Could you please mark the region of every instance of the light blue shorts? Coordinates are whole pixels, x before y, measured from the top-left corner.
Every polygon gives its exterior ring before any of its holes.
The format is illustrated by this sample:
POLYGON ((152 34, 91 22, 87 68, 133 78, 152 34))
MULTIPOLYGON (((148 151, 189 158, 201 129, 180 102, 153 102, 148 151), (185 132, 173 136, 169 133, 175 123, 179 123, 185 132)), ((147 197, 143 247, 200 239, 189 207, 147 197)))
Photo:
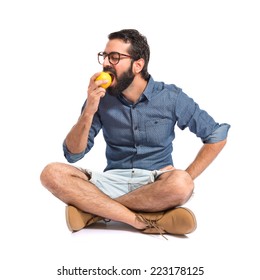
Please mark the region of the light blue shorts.
POLYGON ((92 183, 111 198, 116 198, 132 191, 142 186, 147 184, 152 183, 162 174, 172 170, 154 170, 152 171, 140 169, 119 169, 109 170, 105 172, 98 172, 87 169, 79 168, 82 172, 86 174, 90 179, 88 180, 92 183))

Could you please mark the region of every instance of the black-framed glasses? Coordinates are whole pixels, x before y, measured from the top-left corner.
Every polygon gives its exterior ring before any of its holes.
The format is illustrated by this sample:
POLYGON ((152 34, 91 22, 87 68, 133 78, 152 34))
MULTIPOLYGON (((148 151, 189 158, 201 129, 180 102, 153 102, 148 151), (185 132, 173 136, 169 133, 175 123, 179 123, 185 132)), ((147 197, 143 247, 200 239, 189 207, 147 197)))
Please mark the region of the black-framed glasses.
POLYGON ((112 52, 108 53, 104 52, 99 52, 98 55, 98 60, 99 64, 103 65, 105 58, 108 57, 108 60, 110 64, 114 65, 118 64, 121 59, 126 58, 132 58, 132 56, 125 54, 124 54, 117 52, 112 52))

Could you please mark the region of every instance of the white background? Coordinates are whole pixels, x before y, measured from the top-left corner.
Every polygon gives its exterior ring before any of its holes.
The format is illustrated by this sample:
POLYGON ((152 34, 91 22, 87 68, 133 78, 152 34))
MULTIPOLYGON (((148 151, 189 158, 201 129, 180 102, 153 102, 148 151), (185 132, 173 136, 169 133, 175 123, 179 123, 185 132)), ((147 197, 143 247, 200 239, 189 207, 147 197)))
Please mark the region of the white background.
MULTIPOLYGON (((0 38, 1 148, 1 187, 0 218, 1 230, 0 245, 1 264, 0 279, 132 279, 134 277, 82 276, 57 276, 57 269, 64 265, 68 268, 80 267, 84 268, 109 267, 147 269, 148 273, 134 279, 257 279, 259 259, 259 187, 258 174, 259 146, 258 139, 259 109, 257 96, 259 92, 259 48, 259 8, 256 1, 206 1, 200 0, 166 1, 77 1, 56 0, 34 1, 0 1, 0 38), (195 196, 188 204, 197 216, 198 230, 186 238, 168 237, 168 242, 159 236, 145 235, 122 225, 114 224, 84 230, 72 235, 67 229, 64 217, 64 205, 41 186, 39 179, 40 172, 49 161, 64 161, 61 146, 63 139, 77 119, 84 101, 90 76, 101 70, 96 58, 97 52, 104 49, 109 33, 124 28, 135 28, 147 36, 151 51, 150 72, 154 79, 175 84, 192 97, 218 121, 231 124, 228 144, 218 158, 196 182, 195 196), (149 276, 148 271, 151 266, 203 266, 206 273, 202 276, 149 276)), ((173 157, 176 167, 184 169, 194 157, 201 145, 200 140, 186 131, 178 131, 173 157)), ((105 166, 104 145, 101 134, 88 157, 76 164, 102 170, 105 166)))

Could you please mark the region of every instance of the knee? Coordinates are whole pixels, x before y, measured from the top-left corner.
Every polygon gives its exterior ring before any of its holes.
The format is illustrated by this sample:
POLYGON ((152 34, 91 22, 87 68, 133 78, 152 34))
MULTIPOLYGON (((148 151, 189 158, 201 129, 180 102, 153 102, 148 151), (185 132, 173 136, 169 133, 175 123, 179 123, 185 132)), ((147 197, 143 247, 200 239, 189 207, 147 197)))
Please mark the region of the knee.
POLYGON ((172 192, 171 192, 175 202, 177 198, 178 203, 176 204, 181 205, 182 205, 186 203, 190 198, 193 192, 194 188, 194 183, 191 177, 186 171, 180 170, 174 170, 171 175, 170 178, 169 187, 171 188, 172 192))
POLYGON ((51 185, 56 181, 58 176, 59 176, 61 168, 61 163, 51 163, 46 166, 45 166, 40 175, 40 180, 42 184, 42 185, 46 187, 51 185))

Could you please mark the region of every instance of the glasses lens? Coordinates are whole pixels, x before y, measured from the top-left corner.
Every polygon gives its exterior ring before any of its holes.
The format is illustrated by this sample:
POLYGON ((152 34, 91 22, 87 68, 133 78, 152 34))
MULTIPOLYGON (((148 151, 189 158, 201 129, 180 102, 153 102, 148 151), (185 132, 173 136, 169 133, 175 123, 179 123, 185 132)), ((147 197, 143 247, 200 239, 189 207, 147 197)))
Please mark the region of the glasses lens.
POLYGON ((99 64, 101 64, 102 65, 104 61, 104 54, 101 52, 99 52, 98 55, 98 60, 99 64))
POLYGON ((116 52, 112 52, 108 55, 109 57, 109 62, 114 65, 118 64, 118 63, 120 60, 120 54, 116 52))

